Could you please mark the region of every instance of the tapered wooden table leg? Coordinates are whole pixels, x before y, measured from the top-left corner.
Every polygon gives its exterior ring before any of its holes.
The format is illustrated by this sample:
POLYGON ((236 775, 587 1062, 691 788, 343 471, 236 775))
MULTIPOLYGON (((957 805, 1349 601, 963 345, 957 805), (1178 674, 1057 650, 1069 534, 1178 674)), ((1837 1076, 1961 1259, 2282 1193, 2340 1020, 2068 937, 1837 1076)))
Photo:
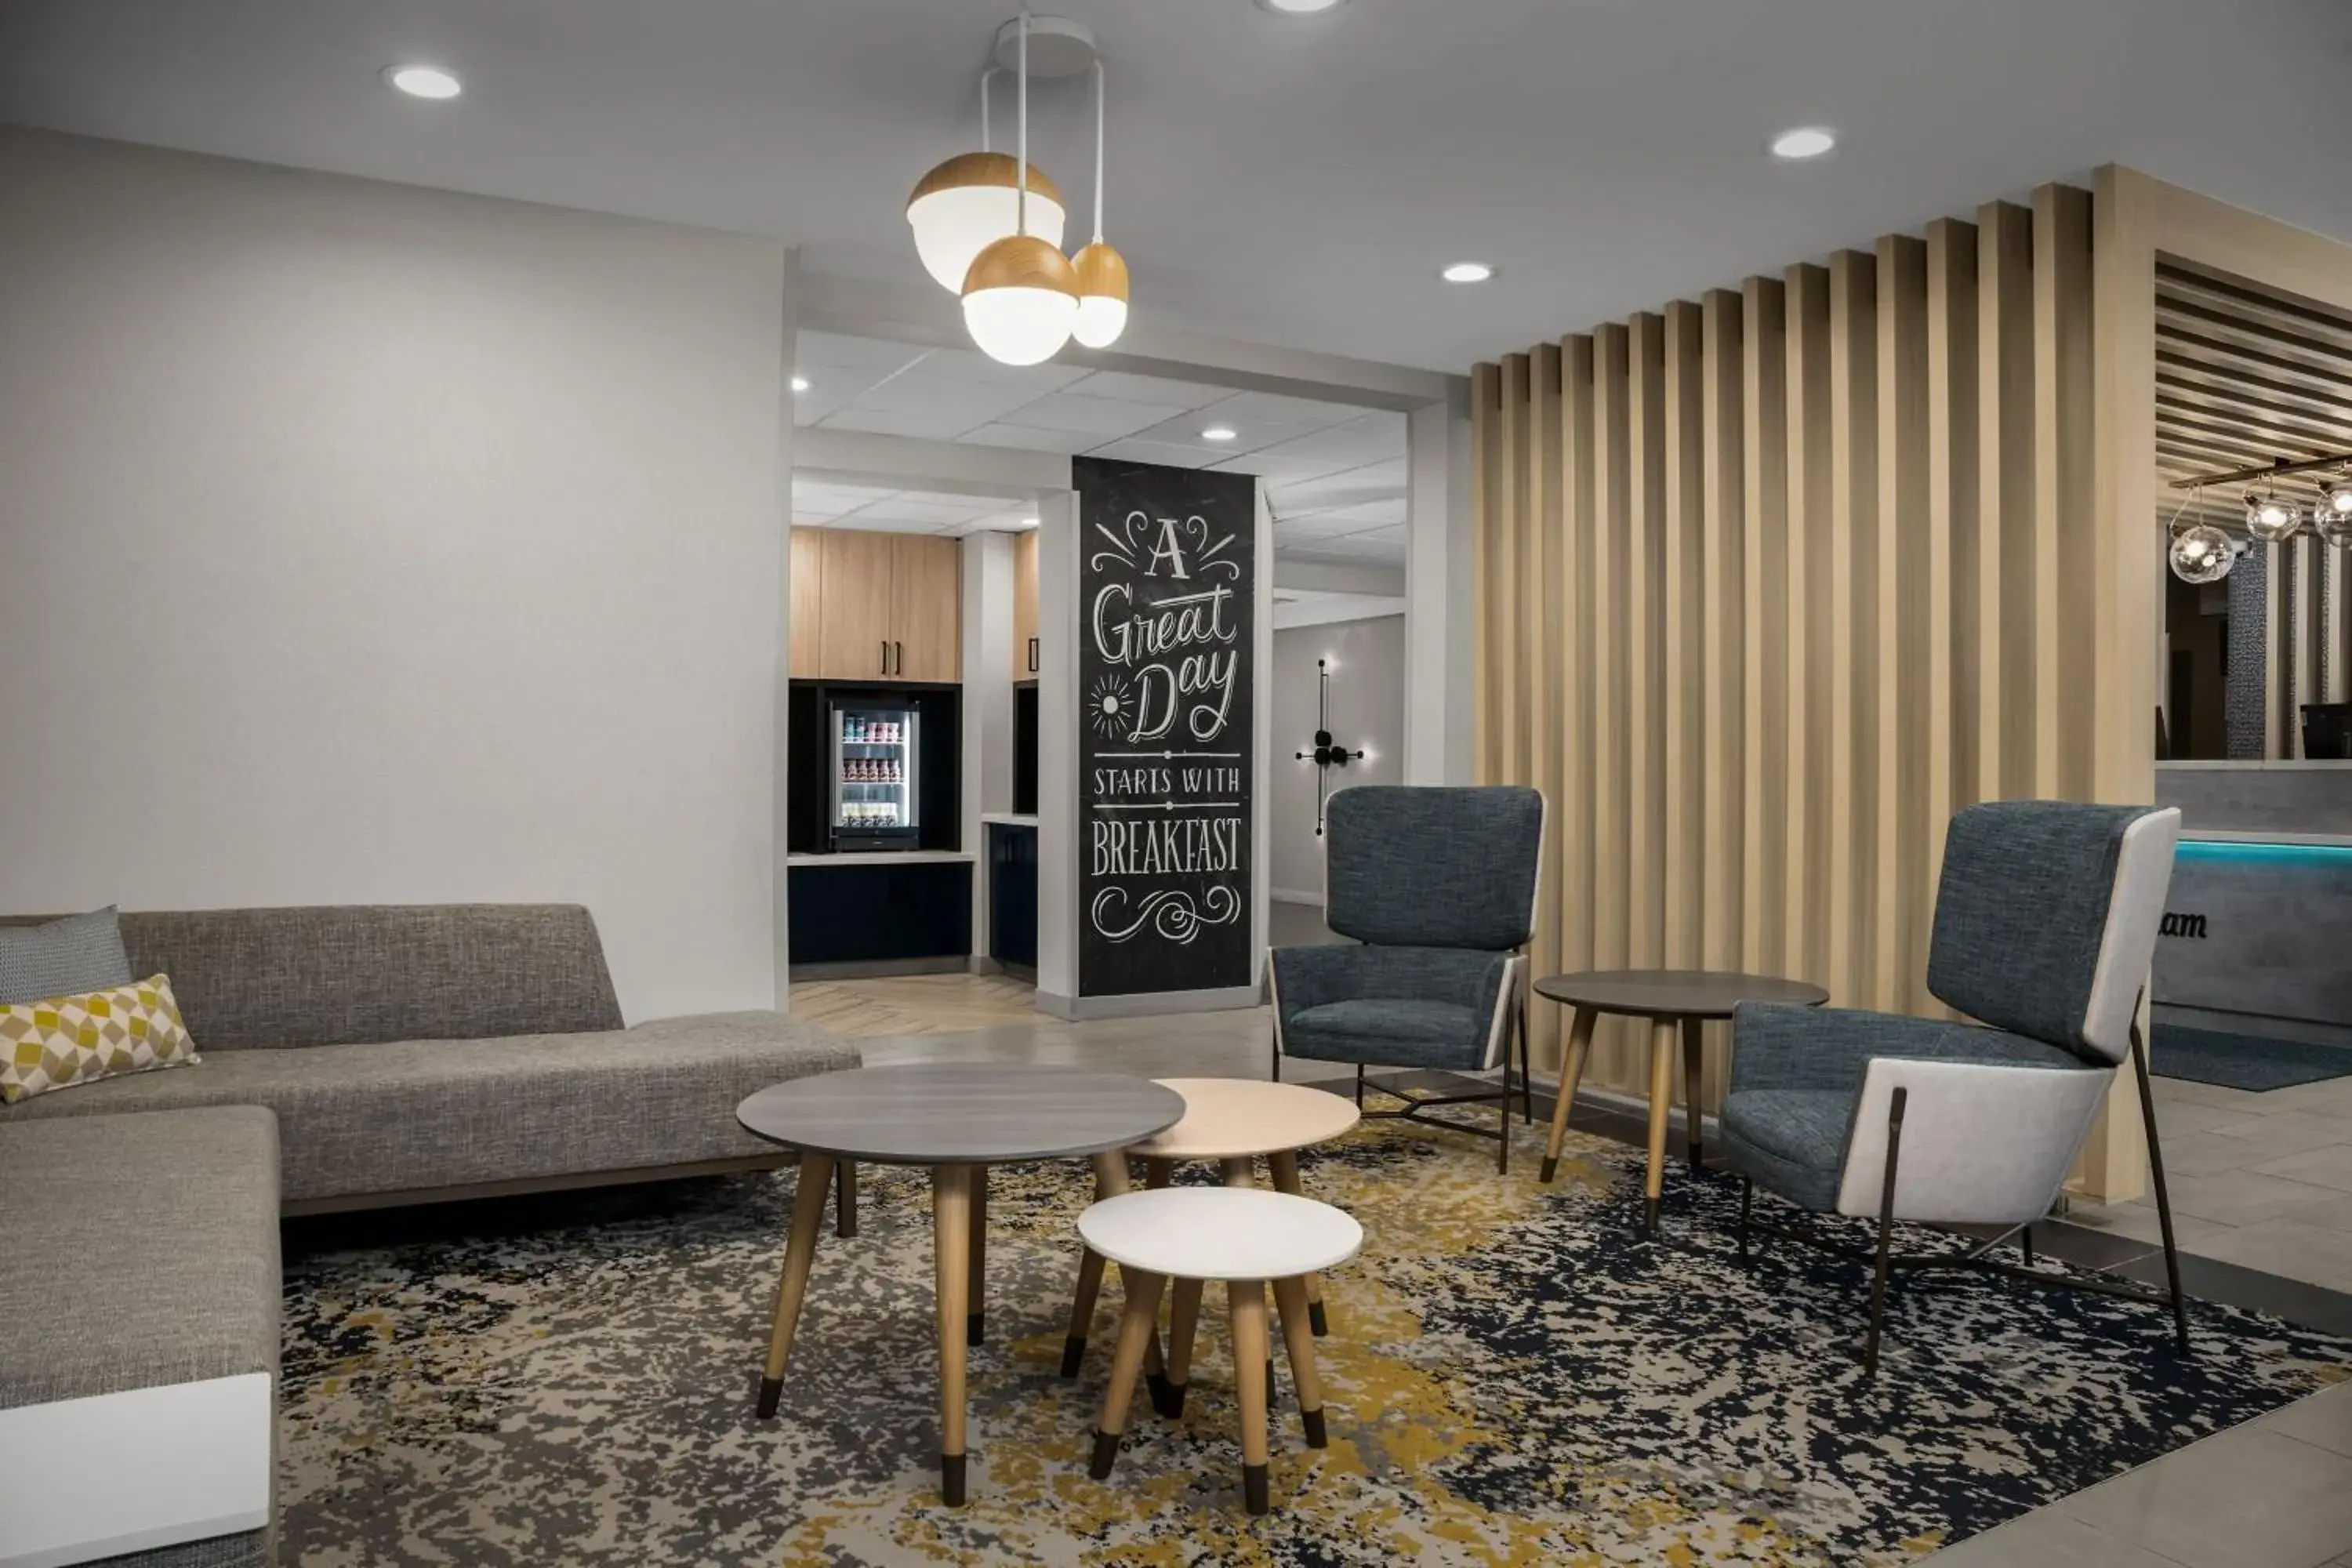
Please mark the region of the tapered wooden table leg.
POLYGON ((964 1165, 933 1166, 936 1300, 940 1369, 940 1464, 942 1500, 950 1507, 962 1505, 966 1486, 966 1347, 972 1180, 972 1167, 964 1165))
POLYGON ((814 1250, 822 1222, 832 1161, 824 1155, 803 1153, 796 1180, 791 1230, 772 1321, 772 1333, 756 1409, 761 1419, 773 1417, 779 1405, 782 1384, 813 1263, 814 1250))
POLYGON ((1155 1409, 1169 1420, 1181 1417, 1185 1402, 1191 1356, 1194 1348, 1203 1283, 1197 1279, 1179 1279, 1173 1281, 1164 1380, 1165 1394, 1155 1394, 1155 1409))
POLYGON ((971 1346, 981 1346, 985 1341, 985 1267, 989 1170, 985 1165, 971 1166, 971 1184, 967 1343, 971 1346))
MULTIPOLYGON (((1082 1244, 1080 1267, 1060 1372, 1064 1378, 1074 1377, 1081 1368, 1105 1268, 1105 1259, 1082 1244)), ((1114 1152, 1093 1156, 1097 1201, 1125 1192, 1129 1185, 1126 1156, 1114 1152)))
POLYGON ((1652 1020, 1652 1053, 1646 1167, 1644 1191, 1644 1229, 1654 1236, 1658 1231, 1677 1030, 1673 1019, 1652 1020))
POLYGON ((1576 1008, 1566 1049, 1544 1158, 1539 1172, 1539 1183, 1549 1184, 1555 1175, 1575 1095, 1588 1054, 1598 1015, 1592 1008, 1576 1008))
POLYGON ((855 1237, 857 1233, 857 1177, 856 1162, 848 1160, 835 1161, 836 1223, 836 1236, 843 1238, 855 1237))
POLYGON ((1164 1277, 1122 1268, 1128 1296, 1108 1384, 1095 1435, 1088 1473, 1098 1480, 1109 1477, 1124 1429, 1135 1382, 1143 1363, 1145 1346, 1156 1337, 1157 1320, 1164 1277))
MULTIPOLYGON (((1223 1184, 1228 1187, 1249 1189, 1255 1186, 1253 1163, 1248 1157, 1224 1159, 1220 1162, 1223 1184)), ((1270 1406, 1275 1397, 1274 1365, 1270 1347, 1265 1358, 1265 1396, 1270 1406)), ((1261 1299, 1260 1310, 1263 1316, 1264 1303, 1261 1299)))
POLYGON ((1238 1280, 1229 1282, 1228 1293, 1242 1428, 1245 1510, 1253 1515, 1263 1515, 1269 1510, 1268 1481, 1267 1391, 1263 1370, 1270 1360, 1263 1281, 1238 1280))
POLYGON ((1684 1068, 1686 1119, 1686 1151, 1689 1168, 1694 1172, 1701 1171, 1703 1163, 1701 1100, 1703 1089, 1703 1024, 1698 1019, 1684 1019, 1679 1026, 1684 1068))
POLYGON ((1274 1280, 1273 1287, 1281 1315, 1281 1323, 1307 1441, 1310 1447, 1322 1448, 1328 1446, 1312 1333, 1308 1331, 1305 1285, 1301 1278, 1274 1280))
MULTIPOLYGON (((1296 1196, 1304 1196, 1295 1151, 1283 1151, 1268 1154, 1270 1174, 1276 1190, 1296 1196)), ((1318 1273, 1305 1276, 1304 1286, 1312 1333, 1318 1338, 1328 1334, 1328 1326, 1318 1273)))

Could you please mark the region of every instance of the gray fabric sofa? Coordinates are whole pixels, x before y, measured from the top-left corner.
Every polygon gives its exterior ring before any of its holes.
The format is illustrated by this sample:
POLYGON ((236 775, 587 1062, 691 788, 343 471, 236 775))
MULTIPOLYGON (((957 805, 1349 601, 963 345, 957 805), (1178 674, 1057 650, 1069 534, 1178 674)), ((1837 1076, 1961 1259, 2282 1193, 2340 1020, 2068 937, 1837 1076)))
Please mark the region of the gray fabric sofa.
POLYGON ((278 1120, 281 1204, 291 1214, 692 1173, 778 1161, 778 1151, 740 1130, 732 1113, 741 1098, 778 1081, 858 1065, 857 1053, 823 1030, 767 1010, 705 1015, 624 1026, 592 917, 580 907, 467 905, 311 908, 123 914, 121 927, 135 974, 168 973, 201 1063, 68 1088, 0 1110, 0 1131, 27 1121, 215 1105, 263 1105, 278 1120))
MULTIPOLYGON (((280 1215, 703 1173, 780 1163, 788 1156, 740 1130, 733 1110, 743 1097, 777 1082, 859 1065, 857 1052, 821 1029, 769 1011, 724 1013, 624 1026, 593 921, 584 909, 552 906, 412 906, 123 914, 121 931, 136 974, 168 973, 201 1062, 74 1087, 0 1109, 0 1191, 42 1196, 13 1207, 0 1261, 0 1413, 146 1388, 278 1371, 280 1215)), ((106 1560, 140 1568, 242 1568, 269 1561, 268 1530, 225 1532, 106 1560)))

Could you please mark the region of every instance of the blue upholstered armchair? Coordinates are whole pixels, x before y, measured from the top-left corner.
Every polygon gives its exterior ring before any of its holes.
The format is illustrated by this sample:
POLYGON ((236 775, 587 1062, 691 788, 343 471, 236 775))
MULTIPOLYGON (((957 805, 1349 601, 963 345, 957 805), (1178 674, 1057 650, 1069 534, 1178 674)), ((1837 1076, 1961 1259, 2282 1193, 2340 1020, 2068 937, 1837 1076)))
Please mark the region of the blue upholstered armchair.
POLYGON ((1738 1239, 1744 1259, 1751 1231, 1811 1241, 1753 1217, 1756 1184, 1806 1209, 1876 1220, 1866 1366, 1874 1374, 1890 1271, 1961 1266, 2159 1302, 2168 1299, 2133 1285, 2033 1270, 2031 1226, 2050 1210, 2122 1061, 2128 1056, 2137 1075, 2179 1345, 2188 1345, 2172 1223, 2137 1013, 2166 900, 2179 824, 2179 811, 2030 801, 1973 805, 1952 818, 1937 899, 1927 977, 1929 991, 1976 1024, 1864 1012, 1742 1005, 1734 1017, 1731 1081, 1720 1119, 1722 1150, 1745 1182, 1738 1239), (1895 1220, 1999 1227, 1977 1245, 1919 1256, 1890 1256, 1891 1225, 1895 1220), (1997 1258, 1995 1247, 2017 1237, 2024 1268, 1997 1258))
MULTIPOLYGON (((1355 943, 1274 949, 1274 1076, 1284 1055, 1357 1064, 1357 1100, 1361 1104, 1367 1066, 1476 1073, 1503 1067, 1501 1169, 1507 1171, 1509 1101, 1513 1085, 1507 1035, 1515 1019, 1520 1026, 1521 1089, 1525 1110, 1524 945, 1531 935, 1545 816, 1542 795, 1528 788, 1357 786, 1332 795, 1327 811, 1326 921, 1355 943)), ((1430 1107, 1499 1098, 1483 1091, 1465 1094, 1400 1093, 1406 1109, 1368 1114, 1415 1117, 1430 1107)))

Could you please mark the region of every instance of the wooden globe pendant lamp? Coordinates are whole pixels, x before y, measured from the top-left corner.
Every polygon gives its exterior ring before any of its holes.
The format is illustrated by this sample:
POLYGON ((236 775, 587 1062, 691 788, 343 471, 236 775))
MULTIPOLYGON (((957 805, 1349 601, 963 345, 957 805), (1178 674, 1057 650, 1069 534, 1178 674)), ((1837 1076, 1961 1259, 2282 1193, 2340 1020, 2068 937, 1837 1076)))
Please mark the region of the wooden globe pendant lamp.
POLYGON ((935 280, 960 292, 966 326, 977 348, 1003 363, 1029 366, 1051 359, 1075 336, 1084 346, 1100 348, 1115 342, 1124 329, 1129 296, 1125 259, 1102 238, 1104 129, 1103 71, 1089 31, 1066 17, 1033 17, 1025 12, 998 31, 999 60, 1009 55, 1018 80, 1016 154, 1011 159, 987 149, 988 82, 1004 65, 992 66, 982 77, 982 151, 952 157, 926 174, 908 201, 908 216, 923 264, 935 280), (1028 86, 1033 70, 1059 77, 1091 68, 1096 79, 1097 127, 1094 237, 1074 261, 1060 250, 1066 216, 1059 193, 1028 160, 1028 86), (1039 41, 1039 59, 1032 60, 1032 37, 1039 41))

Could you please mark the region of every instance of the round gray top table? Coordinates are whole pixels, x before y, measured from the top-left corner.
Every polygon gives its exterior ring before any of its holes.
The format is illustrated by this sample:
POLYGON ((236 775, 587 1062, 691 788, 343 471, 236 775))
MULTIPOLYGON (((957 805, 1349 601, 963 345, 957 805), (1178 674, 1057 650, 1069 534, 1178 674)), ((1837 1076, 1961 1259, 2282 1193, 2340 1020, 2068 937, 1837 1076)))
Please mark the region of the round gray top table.
POLYGON ((1653 1027, 1643 1226, 1654 1235, 1658 1226, 1675 1038, 1681 1037, 1689 1164, 1695 1172, 1701 1165, 1702 1026, 1707 1021, 1728 1020, 1740 1002, 1818 1007, 1828 1001, 1827 990, 1807 982, 1727 972, 1681 970, 1625 970, 1580 973, 1547 977, 1534 982, 1534 994, 1573 1008, 1573 1021, 1539 1181, 1549 1184, 1555 1174, 1574 1097, 1598 1017, 1604 1014, 1648 1018, 1653 1027))
POLYGON ((1035 1066, 940 1064, 860 1068, 785 1082, 757 1092, 740 1103, 737 1119, 749 1132, 801 1152, 791 1230, 758 1405, 761 1418, 773 1416, 811 1267, 829 1178, 856 1161, 929 1167, 932 1173, 936 1300, 940 1363, 940 1463, 942 1500, 958 1507, 966 1500, 966 1347, 984 1337, 980 1277, 984 1273, 987 1166, 1103 1153, 1145 1141, 1179 1121, 1186 1109, 1181 1095, 1145 1079, 1110 1073, 1035 1066))

